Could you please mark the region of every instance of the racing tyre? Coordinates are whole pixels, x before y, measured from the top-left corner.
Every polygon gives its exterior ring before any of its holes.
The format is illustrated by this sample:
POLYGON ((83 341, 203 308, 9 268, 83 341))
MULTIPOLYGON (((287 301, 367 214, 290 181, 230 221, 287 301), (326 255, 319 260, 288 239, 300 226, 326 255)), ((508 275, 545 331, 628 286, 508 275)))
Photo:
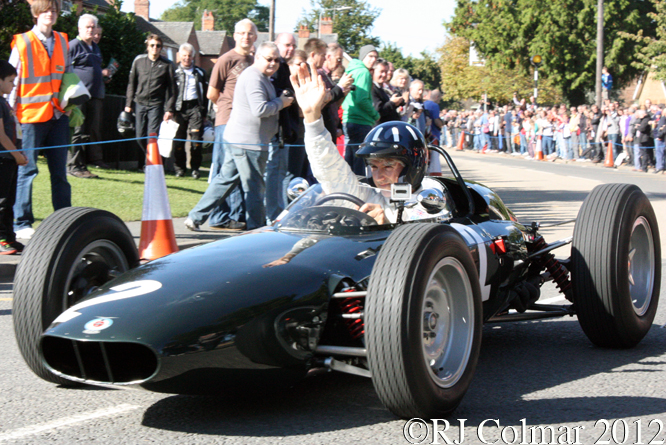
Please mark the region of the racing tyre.
POLYGON ((661 264, 660 240, 656 216, 648 199, 637 186, 626 184, 604 184, 596 187, 585 200, 578 214, 573 236, 572 249, 572 268, 573 300, 580 324, 587 337, 597 346, 615 348, 627 348, 635 346, 648 332, 656 314, 660 290, 661 264))
POLYGON ((470 384, 477 364, 481 342, 482 324, 482 307, 480 286, 477 272, 468 247, 458 233, 449 226, 429 224, 408 224, 397 228, 381 248, 369 281, 365 313, 365 334, 368 362, 374 386, 383 404, 395 415, 406 418, 431 418, 448 415, 459 405, 470 384))
POLYGON ((13 303, 13 318, 15 334, 20 351, 31 370, 41 378, 47 381, 74 387, 74 382, 56 376, 43 365, 39 349, 40 336, 58 315, 85 297, 95 289, 116 276, 139 264, 139 257, 133 238, 126 226, 118 217, 106 211, 96 209, 70 207, 55 212, 41 224, 25 250, 15 275, 13 303))

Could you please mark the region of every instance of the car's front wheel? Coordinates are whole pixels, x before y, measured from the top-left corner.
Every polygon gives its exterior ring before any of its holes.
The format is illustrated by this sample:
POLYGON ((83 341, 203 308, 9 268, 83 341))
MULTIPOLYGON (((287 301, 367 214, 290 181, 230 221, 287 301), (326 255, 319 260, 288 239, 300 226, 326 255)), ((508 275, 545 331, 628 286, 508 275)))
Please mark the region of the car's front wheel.
POLYGON ((39 343, 41 335, 58 315, 84 298, 97 288, 114 277, 125 272, 139 263, 138 253, 132 236, 124 223, 116 216, 106 211, 96 209, 70 207, 55 212, 41 224, 25 251, 16 272, 13 300, 13 317, 15 334, 19 349, 31 370, 41 378, 50 382, 66 385, 74 385, 71 381, 58 377, 46 368, 39 353, 39 343))
POLYGON ((623 348, 633 347, 648 333, 656 314, 660 290, 661 266, 660 240, 656 217, 648 198, 637 186, 628 184, 605 184, 595 188, 585 200, 578 214, 572 244, 572 277, 574 304, 581 327, 590 340, 595 344, 602 347, 623 348))
POLYGON ((457 232, 449 226, 426 224, 408 224, 397 229, 382 247, 369 282, 366 306, 366 327, 365 336, 368 355, 368 364, 376 391, 384 405, 397 416, 408 418, 416 417, 431 418, 449 414, 459 405, 471 382, 477 362, 481 343, 482 321, 481 293, 477 272, 468 247, 457 232))

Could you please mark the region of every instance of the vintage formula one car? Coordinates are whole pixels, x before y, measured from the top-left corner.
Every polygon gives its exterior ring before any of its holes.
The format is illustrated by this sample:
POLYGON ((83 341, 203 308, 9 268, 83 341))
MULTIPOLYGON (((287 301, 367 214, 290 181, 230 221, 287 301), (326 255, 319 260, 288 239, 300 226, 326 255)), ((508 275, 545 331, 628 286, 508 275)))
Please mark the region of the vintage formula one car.
POLYGON ((426 189, 418 198, 437 218, 380 225, 357 209, 357 197, 340 193, 325 195, 317 184, 298 197, 274 225, 181 252, 141 265, 135 244, 125 225, 111 213, 90 208, 69 208, 53 213, 38 229, 16 272, 13 315, 18 346, 29 367, 42 379, 64 385, 82 384, 142 387, 151 391, 185 394, 229 393, 264 384, 275 385, 328 369, 370 377, 383 404, 397 416, 430 418, 450 414, 460 403, 471 382, 479 356, 483 323, 576 315, 585 333, 596 346, 615 348, 633 347, 647 334, 655 316, 660 291, 661 257, 657 221, 649 200, 637 186, 613 183, 596 187, 585 200, 576 219, 572 237, 548 244, 539 233, 539 224, 522 225, 495 192, 477 183, 464 181, 447 153, 442 150, 453 177, 435 178, 445 186, 444 194, 426 189), (551 279, 569 302, 563 305, 539 304, 540 287, 551 279), (551 250, 571 243, 571 257, 557 260, 551 250))

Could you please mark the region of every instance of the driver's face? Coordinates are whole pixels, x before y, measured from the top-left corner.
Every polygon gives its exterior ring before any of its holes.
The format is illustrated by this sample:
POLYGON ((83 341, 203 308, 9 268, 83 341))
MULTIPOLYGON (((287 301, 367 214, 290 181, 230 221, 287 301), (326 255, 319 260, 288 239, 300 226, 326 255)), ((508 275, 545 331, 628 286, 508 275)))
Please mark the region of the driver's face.
POLYGON ((397 183, 403 168, 402 162, 396 159, 369 159, 368 164, 371 169, 372 176, 376 187, 382 189, 390 190, 391 184, 397 183))

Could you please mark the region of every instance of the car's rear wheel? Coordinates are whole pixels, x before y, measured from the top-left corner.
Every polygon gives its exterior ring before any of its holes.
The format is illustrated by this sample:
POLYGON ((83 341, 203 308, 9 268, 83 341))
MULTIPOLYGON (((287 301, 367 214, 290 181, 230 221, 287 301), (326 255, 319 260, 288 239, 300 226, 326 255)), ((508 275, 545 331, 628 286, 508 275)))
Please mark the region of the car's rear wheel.
POLYGON ((585 200, 579 212, 575 227, 572 248, 572 277, 574 304, 582 329, 594 344, 602 347, 621 348, 633 347, 648 333, 656 314, 660 290, 661 264, 660 240, 656 217, 648 198, 637 186, 628 184, 605 184, 595 188, 585 200))
POLYGON ((54 375, 43 365, 39 350, 39 343, 41 335, 58 315, 88 295, 94 290, 114 277, 139 264, 139 257, 133 238, 126 226, 118 217, 106 211, 89 208, 64 208, 50 215, 39 227, 26 249, 16 272, 13 301, 13 317, 15 334, 20 351, 31 370, 41 378, 54 383, 70 385, 74 383, 54 375))
POLYGON ((478 359, 481 341, 482 318, 481 295, 477 272, 468 247, 457 232, 451 227, 431 224, 408 224, 397 229, 382 247, 369 282, 365 314, 366 326, 365 336, 368 355, 368 364, 376 391, 384 405, 396 415, 407 418, 416 417, 430 418, 449 414, 459 405, 471 382, 478 359))

